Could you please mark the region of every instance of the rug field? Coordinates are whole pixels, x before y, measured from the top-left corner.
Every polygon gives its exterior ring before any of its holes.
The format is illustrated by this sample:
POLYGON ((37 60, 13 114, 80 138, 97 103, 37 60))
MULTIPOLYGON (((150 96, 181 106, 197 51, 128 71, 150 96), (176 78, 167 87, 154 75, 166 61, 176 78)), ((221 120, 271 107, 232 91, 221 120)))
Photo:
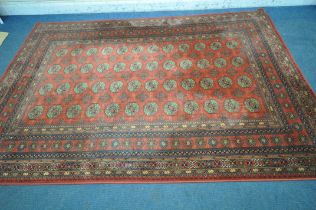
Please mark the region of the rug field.
POLYGON ((30 34, 3 76, 0 87, 0 184, 98 183, 198 182, 215 181, 316 179, 316 97, 289 52, 268 15, 261 9, 253 12, 246 12, 147 19, 53 23, 38 23, 30 34))

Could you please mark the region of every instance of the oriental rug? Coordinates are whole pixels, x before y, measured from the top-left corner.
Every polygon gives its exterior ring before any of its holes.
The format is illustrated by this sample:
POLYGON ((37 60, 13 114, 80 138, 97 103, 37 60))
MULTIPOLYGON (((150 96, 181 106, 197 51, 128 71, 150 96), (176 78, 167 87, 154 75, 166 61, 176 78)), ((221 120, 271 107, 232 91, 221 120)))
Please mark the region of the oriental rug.
POLYGON ((55 23, 38 23, 30 34, 3 76, 0 87, 0 184, 68 183, 197 182, 210 181, 316 179, 316 97, 306 81, 267 14, 262 9, 252 12, 149 19, 55 23))

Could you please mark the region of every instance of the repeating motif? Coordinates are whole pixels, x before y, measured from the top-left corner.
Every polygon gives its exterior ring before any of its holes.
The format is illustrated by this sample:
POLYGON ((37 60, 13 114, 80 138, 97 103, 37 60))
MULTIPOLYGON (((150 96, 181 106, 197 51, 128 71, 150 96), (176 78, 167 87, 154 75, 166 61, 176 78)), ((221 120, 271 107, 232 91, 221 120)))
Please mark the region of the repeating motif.
MULTIPOLYGON (((52 110, 58 106, 58 110, 67 109, 73 110, 72 106, 82 109, 83 113, 87 113, 87 120, 99 119, 103 115, 103 121, 112 120, 113 115, 106 111, 108 107, 100 103, 99 98, 109 90, 111 94, 111 100, 121 103, 125 109, 120 109, 115 115, 123 117, 134 117, 137 122, 141 113, 145 116, 157 117, 180 116, 184 114, 194 115, 201 114, 214 114, 219 109, 229 112, 238 112, 247 111, 249 116, 253 113, 263 115, 264 108, 259 94, 246 95, 252 98, 247 99, 240 96, 241 88, 249 92, 258 87, 252 81, 252 75, 245 71, 249 66, 246 54, 241 57, 243 53, 238 50, 243 46, 238 38, 214 40, 202 40, 197 43, 189 42, 180 44, 170 43, 141 45, 137 44, 133 45, 122 44, 105 47, 101 45, 95 47, 81 46, 72 50, 71 56, 77 58, 78 62, 72 63, 67 60, 67 52, 65 47, 56 49, 56 57, 63 57, 65 65, 57 64, 47 65, 50 80, 55 80, 65 74, 71 76, 71 81, 62 78, 57 84, 46 84, 43 80, 43 86, 38 85, 40 94, 46 102, 51 97, 55 97, 54 88, 61 99, 68 97, 71 93, 97 99, 93 101, 96 106, 68 103, 65 108, 63 104, 53 105, 47 104, 48 108, 44 110, 45 104, 40 105, 42 108, 35 118, 33 109, 38 110, 37 102, 30 106, 30 114, 28 120, 43 120, 47 117, 55 120, 67 118, 72 121, 83 117, 80 113, 73 115, 73 111, 65 112, 60 112, 52 117, 52 110), (207 96, 214 96, 216 92, 223 93, 235 88, 234 99, 224 101, 220 98, 215 98, 210 101, 207 96), (178 52, 186 52, 191 49, 195 53, 200 52, 202 59, 195 59, 189 56, 182 55, 178 52), (86 62, 79 64, 81 59, 86 59, 90 57, 102 61, 99 65, 86 62), (243 66, 243 69, 239 70, 238 77, 229 73, 230 69, 226 70, 228 64, 229 68, 243 66), (125 55, 129 56, 128 51, 140 56, 131 60, 127 56, 120 60, 115 57, 125 55), (215 68, 222 72, 214 76, 206 77, 215 68), (230 58, 231 53, 226 53, 233 50, 241 55, 230 58), (180 103, 173 99, 174 94, 182 99, 180 103), (160 59, 147 59, 151 54, 160 59), (93 106, 98 114, 90 114, 93 106), (159 101, 154 103, 149 102, 158 97, 159 101), (241 97, 242 103, 237 102, 237 97, 241 97), (162 98, 168 98, 174 100, 168 102, 162 98), (191 91, 194 98, 187 97, 191 91), (135 93, 135 98, 127 92, 135 93), (212 57, 207 56, 212 51, 212 57), (105 76, 109 79, 99 79, 105 76), (157 92, 156 96, 150 95, 157 92), (139 104, 139 98, 143 103, 139 104), (206 104, 204 107, 198 104, 206 104), (159 70, 158 79, 156 76, 159 70), (75 71, 79 68, 80 72, 75 71)), ((212 115, 207 116, 212 119, 212 115)), ((76 61, 72 58, 72 62, 76 61)))

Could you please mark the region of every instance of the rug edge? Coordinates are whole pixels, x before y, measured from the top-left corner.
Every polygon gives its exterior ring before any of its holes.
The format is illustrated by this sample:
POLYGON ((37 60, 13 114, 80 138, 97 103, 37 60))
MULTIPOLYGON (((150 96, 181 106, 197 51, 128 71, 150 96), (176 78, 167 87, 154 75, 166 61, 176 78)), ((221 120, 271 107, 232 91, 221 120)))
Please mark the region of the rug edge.
POLYGON ((237 13, 240 14, 251 13, 255 14, 266 10, 263 8, 258 8, 254 10, 241 11, 239 12, 232 12, 212 13, 203 13, 195 14, 183 15, 169 16, 149 17, 132 18, 112 19, 99 19, 93 20, 67 21, 59 22, 55 21, 49 22, 37 22, 36 24, 42 25, 49 24, 58 24, 62 23, 69 24, 80 23, 85 22, 83 23, 100 22, 121 22, 131 20, 157 20, 163 18, 169 19, 173 19, 187 17, 193 17, 213 15, 215 16, 220 15, 225 15, 237 13))
POLYGON ((265 16, 266 17, 273 28, 273 30, 277 35, 278 38, 281 42, 283 46, 290 58, 292 63, 293 63, 295 67, 298 71, 298 72, 305 82, 311 93, 312 92, 315 98, 316 96, 316 92, 308 81, 303 73, 302 69, 300 67, 294 58, 294 57, 284 40, 281 35, 275 24, 269 14, 263 9, 261 10, 265 16))

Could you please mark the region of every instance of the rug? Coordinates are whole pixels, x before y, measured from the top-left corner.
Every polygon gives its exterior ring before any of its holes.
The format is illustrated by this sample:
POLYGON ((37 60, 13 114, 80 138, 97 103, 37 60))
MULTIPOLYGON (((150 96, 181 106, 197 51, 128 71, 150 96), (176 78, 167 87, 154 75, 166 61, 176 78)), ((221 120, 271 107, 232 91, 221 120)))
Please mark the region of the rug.
POLYGON ((0 87, 0 184, 100 183, 202 182, 213 181, 316 179, 316 96, 305 80, 267 14, 261 9, 253 12, 231 13, 149 19, 55 23, 38 23, 30 34, 3 76, 0 87))

